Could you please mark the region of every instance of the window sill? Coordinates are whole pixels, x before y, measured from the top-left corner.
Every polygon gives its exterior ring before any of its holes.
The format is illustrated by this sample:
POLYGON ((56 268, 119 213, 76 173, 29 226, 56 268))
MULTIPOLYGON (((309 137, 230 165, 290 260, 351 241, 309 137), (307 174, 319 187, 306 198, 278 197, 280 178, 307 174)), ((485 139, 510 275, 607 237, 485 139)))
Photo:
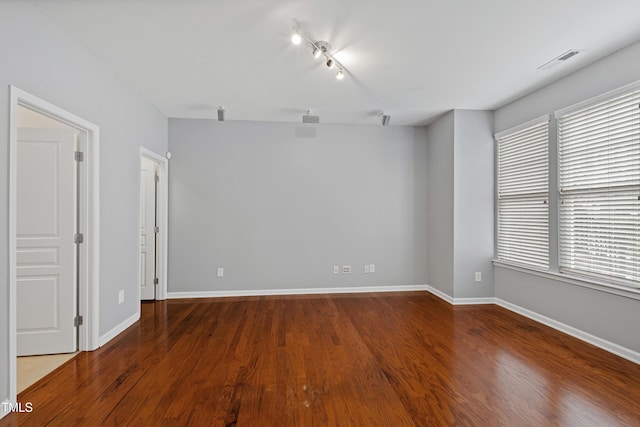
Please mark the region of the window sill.
POLYGON ((637 300, 640 300, 640 289, 631 286, 627 286, 620 284, 603 282, 595 279, 580 277, 547 270, 537 269, 533 267, 502 261, 504 260, 493 260, 493 266, 533 275, 574 285, 624 297, 637 300))

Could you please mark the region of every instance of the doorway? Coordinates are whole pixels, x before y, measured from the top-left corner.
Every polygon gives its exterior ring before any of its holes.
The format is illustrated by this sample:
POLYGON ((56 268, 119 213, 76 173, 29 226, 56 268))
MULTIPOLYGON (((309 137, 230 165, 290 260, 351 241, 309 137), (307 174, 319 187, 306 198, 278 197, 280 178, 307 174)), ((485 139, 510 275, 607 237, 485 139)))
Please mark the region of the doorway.
MULTIPOLYGON (((10 86, 9 193, 9 308, 10 400, 16 401, 18 340, 25 336, 40 334, 52 338, 59 329, 65 329, 62 347, 40 347, 42 343, 36 341, 26 353, 89 351, 98 348, 99 222, 99 127, 46 101, 15 87, 10 86), (26 300, 31 312, 25 312, 18 307, 26 300), (30 121, 30 129, 25 132, 24 126, 25 114, 30 121), (51 208, 45 216, 38 210, 44 206, 51 208), (58 292, 63 286, 66 292, 58 292)), ((24 346, 20 341, 20 353, 24 346)), ((52 339, 56 346, 58 339, 52 339)))
POLYGON ((139 300, 144 301, 166 299, 167 287, 167 260, 168 252, 167 248, 168 214, 168 158, 157 154, 141 146, 140 153, 140 207, 139 262, 139 300))

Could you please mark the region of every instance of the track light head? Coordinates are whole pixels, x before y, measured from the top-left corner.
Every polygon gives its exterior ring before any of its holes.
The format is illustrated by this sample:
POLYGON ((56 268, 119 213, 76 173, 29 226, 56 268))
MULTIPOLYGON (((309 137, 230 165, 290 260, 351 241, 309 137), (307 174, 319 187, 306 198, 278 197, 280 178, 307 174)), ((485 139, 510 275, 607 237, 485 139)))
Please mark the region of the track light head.
POLYGON ((220 106, 217 110, 218 121, 222 122, 223 121, 225 120, 225 115, 226 109, 222 106, 220 106))
POLYGON ((291 40, 294 45, 298 45, 301 43, 302 39, 302 37, 296 32, 293 33, 291 37, 291 40))
POLYGON ((380 117, 382 126, 388 126, 390 123, 390 119, 391 119, 390 115, 386 115, 383 113, 382 113, 378 116, 380 117))
POLYGON ((344 73, 342 69, 339 69, 336 74, 336 79, 341 80, 345 78, 344 73))
POLYGON ((326 63, 326 66, 329 68, 333 68, 334 64, 334 60, 331 58, 329 58, 326 63))
POLYGON ((313 49, 312 52, 313 55, 316 59, 321 57, 323 55, 327 56, 326 55, 330 48, 330 46, 327 42, 323 41, 318 41, 312 44, 313 49))

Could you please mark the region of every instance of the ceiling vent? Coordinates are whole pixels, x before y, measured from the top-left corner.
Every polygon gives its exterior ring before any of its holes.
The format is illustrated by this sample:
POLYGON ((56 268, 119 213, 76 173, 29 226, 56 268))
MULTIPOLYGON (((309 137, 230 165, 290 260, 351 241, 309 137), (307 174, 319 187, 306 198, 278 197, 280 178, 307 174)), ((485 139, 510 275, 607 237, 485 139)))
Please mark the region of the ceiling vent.
POLYGON ((555 66, 563 63, 567 61, 571 58, 583 51, 581 50, 575 49, 571 49, 542 65, 537 69, 544 70, 549 69, 555 66))

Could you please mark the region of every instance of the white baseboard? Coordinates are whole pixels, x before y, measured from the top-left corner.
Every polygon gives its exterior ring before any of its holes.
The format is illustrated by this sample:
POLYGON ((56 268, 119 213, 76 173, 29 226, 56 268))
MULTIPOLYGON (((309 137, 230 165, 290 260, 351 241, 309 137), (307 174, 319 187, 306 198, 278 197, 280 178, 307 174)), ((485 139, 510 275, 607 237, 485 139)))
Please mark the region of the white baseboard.
POLYGON ((429 285, 425 285, 427 291, 431 293, 444 300, 450 304, 455 305, 468 305, 491 304, 495 304, 495 297, 462 298, 455 298, 429 285))
POLYGON ((99 346, 101 347, 103 346, 132 325, 140 319, 140 312, 138 311, 133 315, 122 322, 113 328, 105 334, 99 337, 99 346))
POLYGON ((454 298, 449 295, 429 285, 426 285, 426 290, 436 296, 453 305, 454 303, 454 298))
POLYGON ((640 353, 601 338, 553 319, 527 309, 503 300, 496 298, 496 304, 502 307, 562 332, 593 345, 614 354, 633 362, 640 365, 640 353))
POLYGON ((479 297, 475 298, 453 298, 453 305, 478 305, 495 304, 497 300, 493 297, 479 297))
POLYGON ((362 287, 315 288, 280 289, 258 290, 241 290, 219 291, 176 292, 167 292, 167 299, 198 298, 232 297, 249 296, 291 295, 320 294, 362 293, 389 292, 423 291, 427 290, 427 285, 406 285, 404 286, 384 286, 362 287))

